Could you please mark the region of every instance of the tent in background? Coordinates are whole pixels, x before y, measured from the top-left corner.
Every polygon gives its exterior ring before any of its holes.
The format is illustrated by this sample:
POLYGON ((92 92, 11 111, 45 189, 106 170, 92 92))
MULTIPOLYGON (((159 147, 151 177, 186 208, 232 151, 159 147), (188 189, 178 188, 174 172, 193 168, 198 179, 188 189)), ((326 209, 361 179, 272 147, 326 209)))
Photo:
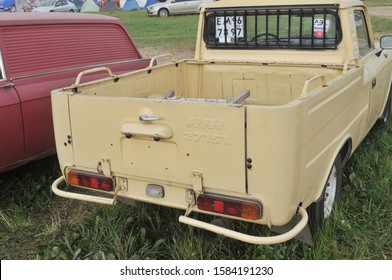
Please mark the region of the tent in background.
POLYGON ((106 1, 106 2, 102 8, 101 11, 117 11, 118 9, 118 8, 115 2, 113 1, 106 1))
POLYGON ((74 4, 78 7, 80 7, 84 4, 84 0, 68 0, 68 1, 73 3, 74 4))
POLYGON ((137 0, 127 0, 124 5, 123 8, 123 10, 127 11, 132 10, 139 10, 140 8, 137 2, 135 1, 137 0))
POLYGON ((138 4, 140 8, 144 8, 147 1, 148 0, 136 0, 136 1, 138 4))
POLYGON ((0 8, 5 11, 15 11, 15 0, 0 0, 0 8))
POLYGON ((145 4, 144 8, 146 8, 151 5, 157 3, 157 0, 147 0, 146 4, 145 4))
POLYGON ((86 0, 82 6, 80 12, 99 12, 99 8, 97 4, 92 0, 86 0))

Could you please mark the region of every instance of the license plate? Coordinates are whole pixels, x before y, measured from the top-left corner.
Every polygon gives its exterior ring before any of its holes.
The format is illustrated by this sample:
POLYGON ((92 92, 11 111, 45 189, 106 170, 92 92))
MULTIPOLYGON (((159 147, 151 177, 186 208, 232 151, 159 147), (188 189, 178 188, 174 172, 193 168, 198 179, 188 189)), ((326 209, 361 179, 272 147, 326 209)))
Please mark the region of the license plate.
POLYGON ((244 20, 243 16, 229 16, 223 17, 225 16, 221 17, 216 17, 216 36, 214 36, 218 39, 220 43, 229 42, 234 42, 235 38, 243 38, 244 36, 244 20))

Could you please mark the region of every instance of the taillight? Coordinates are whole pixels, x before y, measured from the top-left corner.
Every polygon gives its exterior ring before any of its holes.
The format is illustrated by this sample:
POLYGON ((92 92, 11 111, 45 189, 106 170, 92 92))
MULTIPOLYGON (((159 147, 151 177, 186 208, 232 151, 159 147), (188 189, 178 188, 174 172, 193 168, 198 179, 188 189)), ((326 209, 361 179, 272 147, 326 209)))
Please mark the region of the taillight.
POLYGON ((245 219, 256 220, 261 218, 262 214, 262 207, 260 203, 255 201, 250 200, 246 200, 229 197, 214 195, 203 194, 198 196, 197 201, 197 205, 200 210, 224 214, 226 215, 240 217, 245 219))
POLYGON ((68 184, 73 186, 77 186, 89 188, 106 191, 114 191, 114 180, 111 178, 100 174, 89 172, 72 169, 66 169, 65 175, 68 184))

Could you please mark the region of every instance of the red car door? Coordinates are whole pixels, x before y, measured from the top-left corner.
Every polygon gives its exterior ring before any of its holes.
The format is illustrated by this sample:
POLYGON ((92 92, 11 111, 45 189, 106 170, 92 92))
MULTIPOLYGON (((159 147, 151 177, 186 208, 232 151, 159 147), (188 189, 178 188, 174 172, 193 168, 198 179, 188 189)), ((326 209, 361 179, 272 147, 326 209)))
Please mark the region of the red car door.
MULTIPOLYGON (((51 89, 58 88, 65 84, 58 76, 58 80, 55 78, 51 79, 51 76, 44 76, 40 77, 35 77, 19 79, 14 80, 15 85, 21 100, 21 107, 24 127, 25 149, 25 157, 28 158, 51 151, 55 152, 55 146, 54 137, 50 95, 51 89)), ((73 82, 69 81, 69 85, 73 82)))
POLYGON ((24 158, 24 144, 23 123, 19 96, 10 82, 5 80, 0 80, 0 131, 1 135, 0 140, 0 169, 3 167, 21 160, 24 158))

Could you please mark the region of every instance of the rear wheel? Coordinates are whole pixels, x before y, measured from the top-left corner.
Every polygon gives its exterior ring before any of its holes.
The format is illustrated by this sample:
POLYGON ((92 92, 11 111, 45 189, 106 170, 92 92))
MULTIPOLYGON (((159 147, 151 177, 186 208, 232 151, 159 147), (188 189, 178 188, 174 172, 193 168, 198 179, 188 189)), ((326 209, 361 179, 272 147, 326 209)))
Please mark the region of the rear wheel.
POLYGON ((72 9, 69 10, 70 13, 74 13, 74 10, 72 9))
POLYGON ((169 11, 166 9, 161 9, 158 11, 158 15, 163 18, 166 17, 170 16, 169 15, 169 11))
POLYGON ((335 206, 338 199, 340 195, 342 180, 342 165, 340 153, 336 158, 331 169, 326 183, 325 184, 323 191, 319 199, 311 204, 308 209, 310 225, 311 230, 313 234, 317 232, 317 230, 321 228, 327 219, 328 219, 333 215, 335 206))

